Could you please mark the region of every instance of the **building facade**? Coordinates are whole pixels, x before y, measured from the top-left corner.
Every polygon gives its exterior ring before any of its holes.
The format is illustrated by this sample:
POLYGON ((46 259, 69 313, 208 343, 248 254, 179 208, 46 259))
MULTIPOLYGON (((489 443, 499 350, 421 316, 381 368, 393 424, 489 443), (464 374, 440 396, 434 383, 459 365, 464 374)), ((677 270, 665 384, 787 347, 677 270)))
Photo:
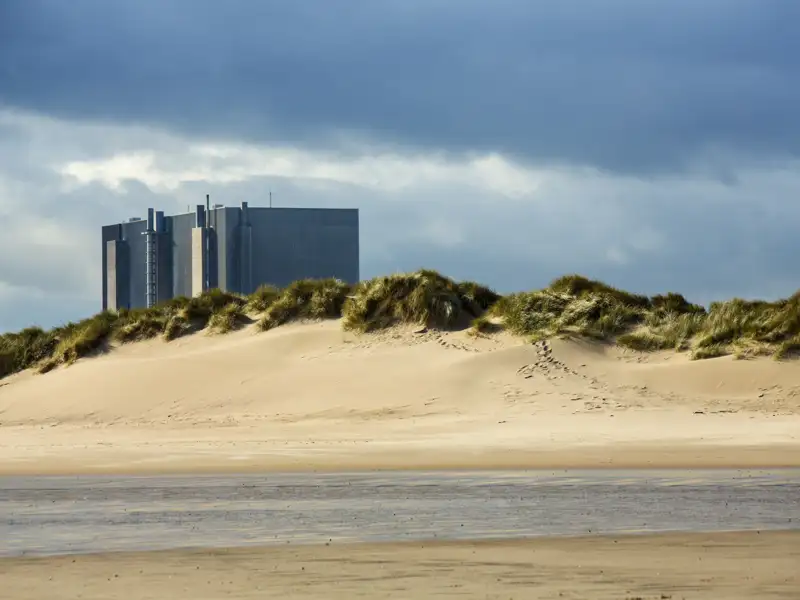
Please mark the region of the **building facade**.
POLYGON ((357 209, 274 208, 250 207, 244 201, 239 207, 197 205, 195 212, 170 216, 150 208, 147 217, 102 227, 102 310, 149 307, 177 296, 193 296, 212 288, 245 294, 251 293, 261 284, 272 284, 280 287, 302 278, 337 278, 355 284, 359 279, 359 215, 357 209))

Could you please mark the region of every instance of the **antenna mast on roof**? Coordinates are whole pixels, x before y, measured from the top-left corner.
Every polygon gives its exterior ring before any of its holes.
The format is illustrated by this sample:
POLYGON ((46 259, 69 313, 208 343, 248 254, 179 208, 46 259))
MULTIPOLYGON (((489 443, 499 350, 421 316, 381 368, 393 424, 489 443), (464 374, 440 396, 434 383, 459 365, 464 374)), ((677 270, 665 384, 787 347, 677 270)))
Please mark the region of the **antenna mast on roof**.
POLYGON ((272 192, 270 188, 269 193, 269 207, 272 208, 272 192))

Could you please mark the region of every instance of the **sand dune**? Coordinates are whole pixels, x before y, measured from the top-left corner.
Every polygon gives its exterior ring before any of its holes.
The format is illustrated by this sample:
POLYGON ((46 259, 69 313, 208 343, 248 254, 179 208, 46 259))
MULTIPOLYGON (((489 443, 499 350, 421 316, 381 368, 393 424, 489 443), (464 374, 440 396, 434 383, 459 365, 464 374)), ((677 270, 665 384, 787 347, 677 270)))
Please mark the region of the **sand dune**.
POLYGON ((43 375, 26 372, 0 381, 0 472, 74 472, 324 468, 591 466, 800 466, 800 363, 765 359, 739 360, 729 357, 693 362, 676 353, 641 354, 583 341, 556 340, 534 345, 504 334, 474 337, 465 332, 417 332, 409 328, 367 335, 344 333, 336 321, 288 325, 263 334, 250 328, 223 336, 198 334, 167 343, 157 340, 123 346, 110 353, 43 375))

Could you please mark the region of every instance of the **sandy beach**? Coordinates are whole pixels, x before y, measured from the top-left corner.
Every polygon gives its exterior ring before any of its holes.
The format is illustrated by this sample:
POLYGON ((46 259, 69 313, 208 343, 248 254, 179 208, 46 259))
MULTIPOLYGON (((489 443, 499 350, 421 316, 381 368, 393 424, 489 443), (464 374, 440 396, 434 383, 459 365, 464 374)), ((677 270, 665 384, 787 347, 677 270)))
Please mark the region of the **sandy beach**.
POLYGON ((328 470, 418 468, 717 467, 763 467, 800 466, 800 362, 765 359, 736 360, 733 356, 694 362, 675 352, 639 353, 584 341, 557 340, 534 344, 503 334, 474 337, 466 332, 415 331, 409 328, 368 335, 345 334, 337 321, 288 325, 264 334, 249 328, 220 337, 201 333, 169 343, 160 340, 131 344, 43 375, 25 372, 0 381, 0 474, 217 472, 267 470, 328 470))
POLYGON ((750 532, 746 533, 678 534, 596 538, 537 539, 521 541, 371 544, 103 554, 39 558, 0 559, 4 597, 25 600, 64 598, 142 600, 156 598, 306 598, 310 599, 387 598, 619 599, 705 599, 748 600, 756 598, 795 599, 800 585, 800 532, 750 532))
MULTIPOLYGON (((800 363, 763 358, 737 361, 733 356, 695 362, 673 352, 644 354, 588 342, 562 339, 534 344, 501 333, 475 337, 464 331, 445 333, 404 328, 371 335, 345 334, 337 321, 288 325, 263 334, 248 328, 221 337, 200 333, 168 343, 158 340, 127 345, 43 375, 25 371, 0 382, 0 474, 137 474, 402 469, 800 467, 800 363)), ((129 552, 0 560, 1 592, 16 600, 54 598, 355 598, 359 597, 444 598, 740 599, 797 597, 800 532, 743 532, 430 543, 375 543, 129 552)))

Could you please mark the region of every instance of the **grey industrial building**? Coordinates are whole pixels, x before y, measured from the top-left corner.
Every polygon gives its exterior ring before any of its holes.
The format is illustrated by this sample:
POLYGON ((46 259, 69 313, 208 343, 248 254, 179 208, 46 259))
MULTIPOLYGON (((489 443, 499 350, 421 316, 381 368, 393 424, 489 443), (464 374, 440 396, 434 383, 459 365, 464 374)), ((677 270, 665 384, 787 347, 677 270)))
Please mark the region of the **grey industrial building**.
POLYGON ((253 292, 260 284, 272 284, 280 287, 302 278, 337 278, 355 284, 359 279, 359 215, 357 209, 338 209, 250 207, 246 201, 235 207, 209 206, 208 201, 193 212, 171 216, 149 208, 147 218, 136 218, 120 223, 102 227, 102 304, 104 311, 152 306, 176 296, 193 296, 212 288, 247 294, 253 292))

